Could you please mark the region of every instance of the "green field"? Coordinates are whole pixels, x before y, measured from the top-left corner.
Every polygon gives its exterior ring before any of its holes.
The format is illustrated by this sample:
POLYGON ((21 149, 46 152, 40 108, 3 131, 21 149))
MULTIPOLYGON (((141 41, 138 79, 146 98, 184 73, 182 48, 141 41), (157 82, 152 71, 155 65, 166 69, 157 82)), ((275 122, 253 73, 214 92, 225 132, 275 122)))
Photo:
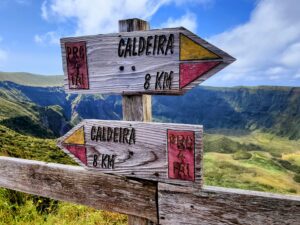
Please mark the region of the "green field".
POLYGON ((205 177, 205 184, 210 185, 238 188, 289 194, 300 194, 300 184, 298 179, 300 172, 300 141, 276 136, 270 134, 258 132, 254 132, 250 134, 241 136, 229 136, 213 134, 209 134, 205 136, 204 145, 205 153, 204 157, 205 177))
POLYGON ((23 73, 19 72, 15 73, 11 72, 0 72, 0 82, 3 81, 8 81, 23 85, 37 87, 47 87, 58 86, 62 86, 63 82, 63 76, 61 75, 53 76, 49 76, 37 75, 29 73, 23 73))
MULTIPOLYGON (((286 138, 279 137, 269 134, 258 132, 253 133, 240 136, 213 134, 206 134, 204 138, 205 153, 204 157, 205 177, 205 184, 210 185, 272 192, 288 194, 300 194, 300 182, 297 178, 300 174, 300 141, 292 141, 286 138)), ((81 225, 112 224, 126 224, 127 217, 123 215, 99 211, 83 206, 50 200, 46 198, 37 197, 4 189, 0 189, 0 224, 67 224, 81 225)), ((1 155, 30 159, 34 159, 49 162, 55 162, 67 164, 75 164, 70 158, 55 146, 55 140, 51 139, 42 139, 19 134, 12 130, 0 125, 0 143, 1 155)))

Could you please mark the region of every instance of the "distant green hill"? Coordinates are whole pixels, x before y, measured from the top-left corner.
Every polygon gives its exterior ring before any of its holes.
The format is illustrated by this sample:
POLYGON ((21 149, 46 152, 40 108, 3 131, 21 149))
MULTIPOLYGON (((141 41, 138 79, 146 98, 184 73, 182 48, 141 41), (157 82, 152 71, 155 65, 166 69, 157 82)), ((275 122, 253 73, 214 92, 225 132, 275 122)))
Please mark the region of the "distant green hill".
POLYGON ((38 87, 45 87, 62 86, 63 84, 63 77, 62 75, 52 76, 46 76, 28 73, 18 72, 0 72, 0 81, 9 81, 22 85, 38 87))
POLYGON ((66 96, 59 87, 49 87, 45 88, 41 87, 35 87, 23 86, 10 82, 6 81, 4 82, 0 82, 0 124, 1 124, 23 134, 39 137, 57 137, 71 128, 71 126, 65 114, 65 109, 60 106, 66 103, 63 100, 66 96), (42 91, 46 89, 46 94, 42 91), (39 101, 35 100, 35 97, 39 99, 39 101), (48 104, 43 104, 46 100, 48 104))
POLYGON ((8 81, 0 82, 0 124, 10 128, 23 134, 44 138, 45 137, 51 138, 60 136, 65 133, 75 124, 84 118, 113 119, 120 119, 121 109, 120 101, 114 96, 88 95, 68 95, 64 92, 62 87, 36 87, 21 85, 8 81))

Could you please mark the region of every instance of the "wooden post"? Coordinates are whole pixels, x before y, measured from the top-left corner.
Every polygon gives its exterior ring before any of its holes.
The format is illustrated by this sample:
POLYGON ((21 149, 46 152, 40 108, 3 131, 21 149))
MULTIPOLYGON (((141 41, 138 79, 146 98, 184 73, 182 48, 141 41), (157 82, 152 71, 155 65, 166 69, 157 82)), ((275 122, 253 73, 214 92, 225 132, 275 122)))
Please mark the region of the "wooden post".
MULTIPOLYGON (((152 114, 151 95, 123 95, 122 100, 123 120, 130 121, 138 121, 151 122, 152 118, 152 114)), ((149 30, 149 23, 143 20, 137 19, 128 19, 124 20, 119 20, 119 32, 128 32, 144 30, 149 30)), ((128 225, 147 225, 149 222, 149 220, 142 218, 134 216, 128 215, 128 225)))

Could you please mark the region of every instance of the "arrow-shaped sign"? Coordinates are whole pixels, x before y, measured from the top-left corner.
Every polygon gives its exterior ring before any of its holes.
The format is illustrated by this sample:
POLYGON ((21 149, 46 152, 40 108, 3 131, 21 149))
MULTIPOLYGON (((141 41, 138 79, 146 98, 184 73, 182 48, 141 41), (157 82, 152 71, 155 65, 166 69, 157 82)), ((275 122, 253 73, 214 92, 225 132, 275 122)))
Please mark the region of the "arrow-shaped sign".
POLYGON ((62 56, 65 79, 65 89, 70 93, 100 93, 123 94, 136 94, 140 93, 157 94, 181 94, 194 87, 222 69, 235 60, 234 58, 184 28, 179 28, 141 31, 79 37, 61 39, 62 56))
POLYGON ((202 126, 196 125, 172 124, 117 121, 89 120, 85 120, 58 140, 58 146, 74 159, 79 164, 91 170, 97 170, 106 173, 116 174, 145 179, 194 186, 198 188, 202 186, 202 131, 202 126))

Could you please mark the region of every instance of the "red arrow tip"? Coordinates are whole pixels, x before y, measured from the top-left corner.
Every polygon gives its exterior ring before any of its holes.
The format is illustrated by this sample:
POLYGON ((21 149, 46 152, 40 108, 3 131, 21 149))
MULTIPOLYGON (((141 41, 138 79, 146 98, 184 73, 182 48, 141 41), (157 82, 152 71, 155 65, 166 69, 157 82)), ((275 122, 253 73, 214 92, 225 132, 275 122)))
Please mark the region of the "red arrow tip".
POLYGON ((211 61, 213 62, 190 63, 181 63, 180 66, 180 88, 182 88, 186 86, 198 78, 202 76, 215 67, 221 63, 219 62, 211 61))
POLYGON ((65 148, 77 158, 84 164, 87 165, 87 163, 86 148, 84 146, 68 145, 64 145, 64 149, 65 148))

